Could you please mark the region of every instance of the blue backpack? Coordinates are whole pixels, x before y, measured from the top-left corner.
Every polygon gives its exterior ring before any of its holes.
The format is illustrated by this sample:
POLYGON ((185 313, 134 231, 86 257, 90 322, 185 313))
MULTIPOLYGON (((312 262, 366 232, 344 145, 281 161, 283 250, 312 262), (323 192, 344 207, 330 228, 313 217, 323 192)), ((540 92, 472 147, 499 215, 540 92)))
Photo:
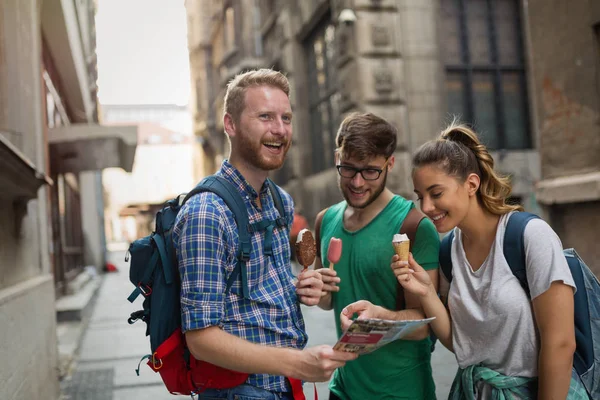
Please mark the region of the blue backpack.
MULTIPOLYGON (((574 298, 575 308, 574 321, 575 325, 576 349, 573 360, 573 365, 591 399, 600 399, 600 285, 599 281, 572 247, 563 251, 577 288, 574 298)), ((518 212, 511 215, 507 224, 504 238, 503 253, 512 272, 528 295, 530 294, 526 273, 526 265, 524 243, 524 233, 526 225, 530 220, 540 218, 536 215, 526 212, 518 212)), ((451 231, 442 241, 440 249, 440 269, 449 283, 452 279, 451 247, 455 232, 451 231)))
MULTIPOLYGON (((180 281, 175 250, 172 240, 172 231, 177 215, 181 208, 193 195, 203 192, 212 192, 222 198, 234 216, 238 230, 240 244, 235 268, 228 278, 226 284, 226 295, 230 290, 233 284, 241 275, 241 296, 248 297, 246 262, 250 259, 252 249, 251 233, 265 231, 264 254, 271 252, 272 232, 275 227, 287 227, 291 218, 285 213, 280 192, 274 183, 267 178, 267 183, 280 217, 273 221, 265 220, 253 224, 249 223, 248 212, 243 199, 236 188, 223 177, 213 175, 204 179, 180 202, 180 197, 170 200, 156 215, 155 231, 150 235, 134 241, 130 246, 125 261, 131 257, 130 272, 130 280, 136 287, 128 298, 131 303, 140 295, 144 296, 143 309, 132 313, 128 319, 129 325, 139 320, 146 322, 146 336, 150 336, 151 353, 143 357, 141 361, 148 359, 147 363, 155 372, 159 372, 169 392, 176 394, 190 395, 201 391, 206 388, 222 389, 239 385, 247 379, 249 375, 221 368, 215 365, 194 359, 185 345, 185 338, 181 331, 180 288, 180 281)), ((139 376, 139 364, 136 372, 139 376)))

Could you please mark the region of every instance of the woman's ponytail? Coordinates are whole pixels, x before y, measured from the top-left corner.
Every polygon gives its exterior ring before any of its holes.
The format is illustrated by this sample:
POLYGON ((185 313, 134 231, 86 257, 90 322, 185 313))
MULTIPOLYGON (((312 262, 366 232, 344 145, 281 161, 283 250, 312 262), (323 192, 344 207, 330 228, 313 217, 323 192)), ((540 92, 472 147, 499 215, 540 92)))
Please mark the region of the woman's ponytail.
POLYGON ((511 211, 523 211, 522 206, 507 204, 506 200, 510 197, 511 189, 510 179, 499 174, 494 171, 494 161, 487 149, 480 141, 476 133, 467 126, 454 122, 442 131, 439 139, 425 144, 416 152, 413 158, 413 167, 415 168, 431 164, 435 164, 450 175, 456 176, 464 180, 469 174, 474 173, 480 177, 480 187, 478 193, 484 208, 494 214, 501 215, 511 211))

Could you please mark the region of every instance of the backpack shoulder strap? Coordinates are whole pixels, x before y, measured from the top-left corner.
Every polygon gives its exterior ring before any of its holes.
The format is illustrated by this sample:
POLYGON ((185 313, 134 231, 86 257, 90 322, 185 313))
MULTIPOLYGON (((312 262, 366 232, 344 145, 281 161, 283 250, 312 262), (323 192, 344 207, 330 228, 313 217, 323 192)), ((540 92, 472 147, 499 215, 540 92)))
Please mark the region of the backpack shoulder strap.
POLYGON ((280 217, 277 221, 278 226, 287 226, 289 222, 288 220, 288 216, 286 213, 282 197, 280 192, 277 186, 271 179, 267 178, 266 183, 268 186, 272 196, 274 204, 280 215, 280 217))
POLYGON ((244 297, 248 297, 247 271, 245 265, 250 258, 252 248, 248 226, 249 222, 247 208, 241 196, 236 188, 231 183, 221 176, 212 175, 203 179, 192 191, 188 193, 183 201, 183 204, 194 195, 203 192, 210 192, 214 193, 223 199, 228 207, 232 212, 236 222, 238 229, 239 240, 238 261, 234 270, 228 279, 226 285, 226 293, 228 293, 237 276, 241 274, 242 284, 242 293, 244 297))
POLYGON ((519 281, 519 282, 529 297, 530 294, 526 272, 526 260, 524 240, 524 233, 526 225, 530 220, 539 218, 537 215, 526 212, 514 212, 509 218, 506 228, 504 239, 503 250, 504 256, 512 272, 519 281))
POLYGON ((407 215, 404 220, 401 226, 399 233, 407 235, 410 241, 410 249, 412 249, 415 240, 418 227, 420 223, 425 216, 423 213, 416 208, 412 208, 407 215))
MULTIPOLYGON (((409 249, 412 250, 416 237, 417 230, 420 223, 425 217, 423 213, 416 208, 412 208, 407 215, 401 225, 399 232, 401 234, 406 234, 410 240, 409 249)), ((402 286, 398 282, 397 288, 396 305, 396 309, 401 310, 405 309, 406 305, 402 286)))
MULTIPOLYGON (((316 251, 317 257, 321 258, 321 235, 320 235, 322 223, 323 218, 329 208, 325 208, 324 210, 320 211, 317 215, 315 223, 315 233, 316 251)), ((326 266, 323 264, 323 260, 321 260, 322 264, 322 266, 326 266)))
POLYGON ((451 248, 454 237, 454 230, 452 230, 443 238, 440 245, 439 262, 441 271, 444 276, 449 283, 452 281, 452 269, 451 248))
POLYGON ((165 283, 170 284, 173 282, 173 274, 174 268, 171 263, 171 259, 168 255, 167 244, 171 244, 171 240, 167 241, 159 234, 154 234, 152 237, 158 251, 163 268, 162 267, 165 280, 165 283))
MULTIPOLYGON (((278 212, 279 217, 272 219, 264 218, 257 222, 249 224, 248 229, 251 234, 258 232, 264 232, 263 253, 266 256, 273 256, 273 232, 275 228, 286 228, 289 224, 290 218, 288 214, 286 214, 282 197, 279 189, 268 177, 265 182, 271 195, 274 205, 278 212)), ((290 232, 286 230, 286 233, 290 232)))

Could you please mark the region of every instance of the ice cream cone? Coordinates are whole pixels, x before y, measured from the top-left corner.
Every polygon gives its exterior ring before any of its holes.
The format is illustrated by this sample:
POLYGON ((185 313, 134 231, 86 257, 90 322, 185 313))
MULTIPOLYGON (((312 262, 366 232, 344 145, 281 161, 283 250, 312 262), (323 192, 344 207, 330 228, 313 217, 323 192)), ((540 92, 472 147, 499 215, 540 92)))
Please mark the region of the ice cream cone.
POLYGON ((405 241, 397 242, 393 242, 393 245, 395 252, 399 257, 401 261, 408 261, 410 244, 410 240, 403 240, 405 241))

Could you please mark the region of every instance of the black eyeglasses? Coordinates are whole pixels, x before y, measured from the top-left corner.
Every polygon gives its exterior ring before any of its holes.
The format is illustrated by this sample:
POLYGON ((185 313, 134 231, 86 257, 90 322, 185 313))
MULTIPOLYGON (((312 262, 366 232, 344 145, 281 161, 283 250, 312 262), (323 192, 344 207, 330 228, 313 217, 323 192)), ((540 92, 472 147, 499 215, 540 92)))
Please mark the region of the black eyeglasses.
POLYGON ((337 165, 336 167, 340 176, 350 179, 354 178, 357 173, 360 173, 364 180, 377 180, 389 162, 389 157, 380 169, 371 167, 365 168, 357 168, 349 166, 343 165, 337 165))

